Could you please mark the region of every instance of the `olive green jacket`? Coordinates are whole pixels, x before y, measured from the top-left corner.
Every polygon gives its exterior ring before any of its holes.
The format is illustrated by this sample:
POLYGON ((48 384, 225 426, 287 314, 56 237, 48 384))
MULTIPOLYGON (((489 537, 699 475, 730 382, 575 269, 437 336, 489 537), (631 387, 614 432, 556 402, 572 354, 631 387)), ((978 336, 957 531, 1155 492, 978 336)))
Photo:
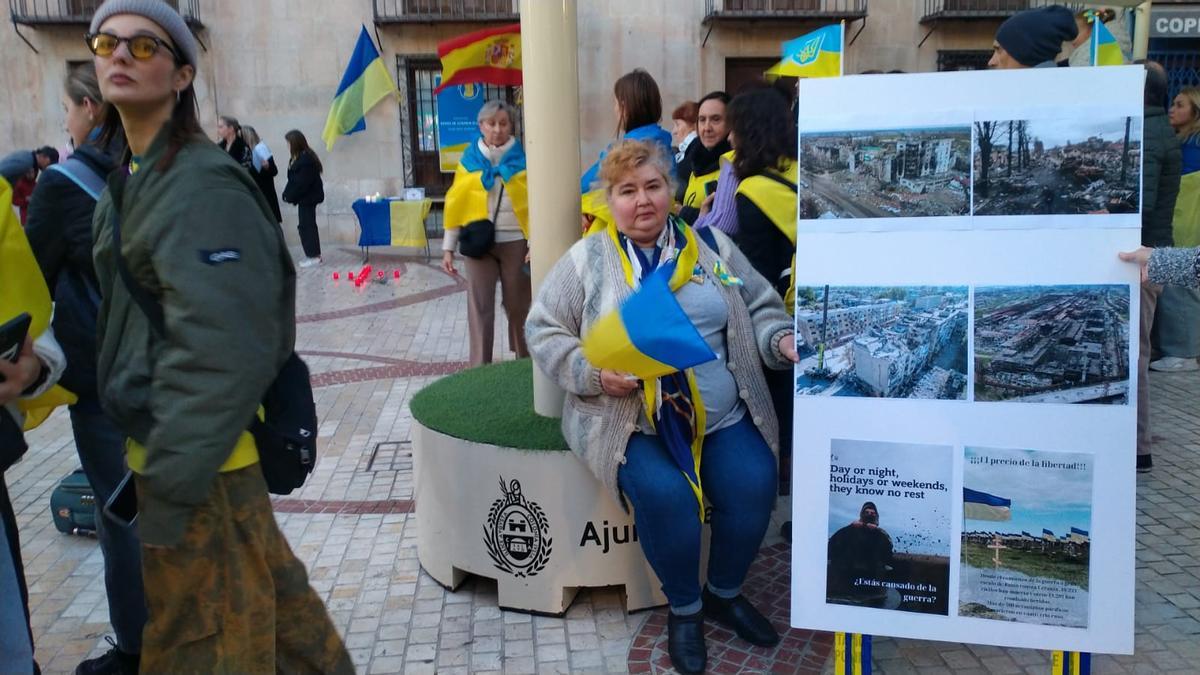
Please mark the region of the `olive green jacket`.
POLYGON ((99 316, 98 382, 102 404, 123 431, 146 448, 139 528, 144 543, 172 546, 181 539, 196 507, 207 500, 219 470, 255 413, 262 396, 293 349, 295 337, 295 272, 279 226, 251 176, 216 145, 199 135, 184 146, 164 170, 167 137, 164 130, 138 160, 136 174, 119 169, 113 173, 95 211, 93 255, 103 300, 99 316), (113 216, 121 217, 122 253, 133 278, 161 303, 165 321, 165 334, 158 336, 119 276, 113 249, 113 216))

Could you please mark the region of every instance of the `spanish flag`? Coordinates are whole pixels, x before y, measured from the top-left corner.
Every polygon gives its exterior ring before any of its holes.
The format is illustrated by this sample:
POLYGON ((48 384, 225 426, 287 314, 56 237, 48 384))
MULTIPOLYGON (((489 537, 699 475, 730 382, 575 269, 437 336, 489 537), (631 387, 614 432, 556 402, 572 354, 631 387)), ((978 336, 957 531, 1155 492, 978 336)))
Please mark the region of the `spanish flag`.
POLYGON ((827 26, 787 42, 783 44, 781 61, 763 73, 769 79, 783 76, 813 78, 828 77, 837 77, 842 75, 842 56, 844 40, 844 22, 827 26))
POLYGON ((383 99, 398 90, 364 25, 361 30, 355 49, 333 100, 322 136, 328 150, 332 149, 338 137, 366 130, 365 114, 383 99))
POLYGON ((504 86, 522 85, 522 73, 520 23, 484 30, 461 36, 439 44, 437 52, 442 64, 442 82, 434 91, 435 95, 448 86, 469 83, 487 83, 504 86))
MULTIPOLYGON (((27 311, 33 319, 28 334, 36 338, 48 329, 52 314, 52 301, 43 276, 23 230, 12 208, 12 189, 7 181, 0 177, 0 323, 4 323, 27 311)), ((77 398, 65 389, 55 386, 36 399, 18 401, 18 406, 26 416, 24 428, 28 430, 38 426, 57 406, 73 404, 77 398)))
POLYGON ((643 280, 639 288, 616 310, 599 318, 582 338, 581 347, 586 358, 593 366, 629 373, 643 380, 650 380, 695 366, 717 358, 679 304, 670 287, 670 281, 676 269, 675 261, 660 266, 643 280))
POLYGON ((1124 58, 1116 38, 1100 19, 1096 13, 1092 12, 1091 20, 1093 25, 1091 44, 1091 60, 1093 66, 1101 66, 1124 65, 1124 58))

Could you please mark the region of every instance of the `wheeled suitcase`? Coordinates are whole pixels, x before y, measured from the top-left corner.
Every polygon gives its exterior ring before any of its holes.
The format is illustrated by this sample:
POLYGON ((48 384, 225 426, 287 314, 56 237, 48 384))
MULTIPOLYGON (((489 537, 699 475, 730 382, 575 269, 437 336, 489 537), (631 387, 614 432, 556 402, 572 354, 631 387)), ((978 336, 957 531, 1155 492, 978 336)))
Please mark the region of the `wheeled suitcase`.
POLYGON ((84 536, 94 536, 96 531, 95 514, 95 496, 88 480, 82 469, 77 469, 62 479, 52 492, 50 500, 51 511, 55 526, 59 532, 84 536))

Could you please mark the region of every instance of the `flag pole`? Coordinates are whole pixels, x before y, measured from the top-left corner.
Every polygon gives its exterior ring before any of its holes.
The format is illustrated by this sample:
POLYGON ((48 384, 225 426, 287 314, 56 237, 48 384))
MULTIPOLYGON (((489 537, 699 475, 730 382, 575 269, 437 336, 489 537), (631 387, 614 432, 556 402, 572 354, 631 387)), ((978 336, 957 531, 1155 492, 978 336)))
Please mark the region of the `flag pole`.
MULTIPOLYGON (((529 240, 532 270, 532 287, 535 297, 545 277, 557 261, 579 237, 580 207, 578 180, 580 163, 579 128, 579 87, 577 63, 577 0, 550 2, 543 0, 522 0, 520 8, 522 42, 523 86, 529 194, 535 196, 529 207, 529 240)), ((551 376, 534 367, 534 411, 545 417, 561 417, 564 393, 551 376)))
POLYGON ((840 21, 840 38, 841 46, 839 60, 839 77, 844 76, 845 70, 845 62, 847 57, 845 36, 846 32, 845 25, 845 21, 844 19, 840 21))

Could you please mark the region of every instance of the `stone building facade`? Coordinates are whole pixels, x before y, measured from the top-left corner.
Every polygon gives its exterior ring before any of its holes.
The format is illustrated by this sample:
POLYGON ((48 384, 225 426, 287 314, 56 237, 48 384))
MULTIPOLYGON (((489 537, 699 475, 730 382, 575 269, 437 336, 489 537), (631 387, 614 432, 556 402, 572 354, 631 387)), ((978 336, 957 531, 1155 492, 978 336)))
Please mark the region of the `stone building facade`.
MULTIPOLYGON (((313 141, 324 162, 327 200, 318 213, 325 240, 351 243, 358 236, 350 204, 362 194, 398 194, 404 186, 424 186, 436 196, 447 182, 428 161, 430 94, 437 42, 474 30, 519 20, 518 0, 173 0, 192 21, 203 47, 197 85, 203 123, 215 138, 216 115, 231 115, 256 128, 278 157, 286 158, 285 131, 298 127, 313 141), (362 25, 382 44, 382 56, 397 80, 404 100, 380 104, 368 115, 366 131, 341 140, 331 152, 318 143, 330 102, 362 25)), ((647 69, 661 85, 665 115, 680 102, 719 88, 734 90, 777 60, 780 43, 833 21, 847 21, 846 72, 901 69, 910 72, 975 67, 985 62, 998 22, 1017 9, 1042 0, 586 0, 578 0, 581 149, 585 165, 615 136, 611 90, 614 79, 636 66, 647 69)), ((82 38, 98 0, 7 0, 0 44, 0 91, 0 151, 66 143, 60 90, 68 64, 91 58, 82 38)), ((295 210, 287 211, 287 224, 295 224, 295 210)), ((881 101, 862 101, 863 106, 883 105, 881 101)))

